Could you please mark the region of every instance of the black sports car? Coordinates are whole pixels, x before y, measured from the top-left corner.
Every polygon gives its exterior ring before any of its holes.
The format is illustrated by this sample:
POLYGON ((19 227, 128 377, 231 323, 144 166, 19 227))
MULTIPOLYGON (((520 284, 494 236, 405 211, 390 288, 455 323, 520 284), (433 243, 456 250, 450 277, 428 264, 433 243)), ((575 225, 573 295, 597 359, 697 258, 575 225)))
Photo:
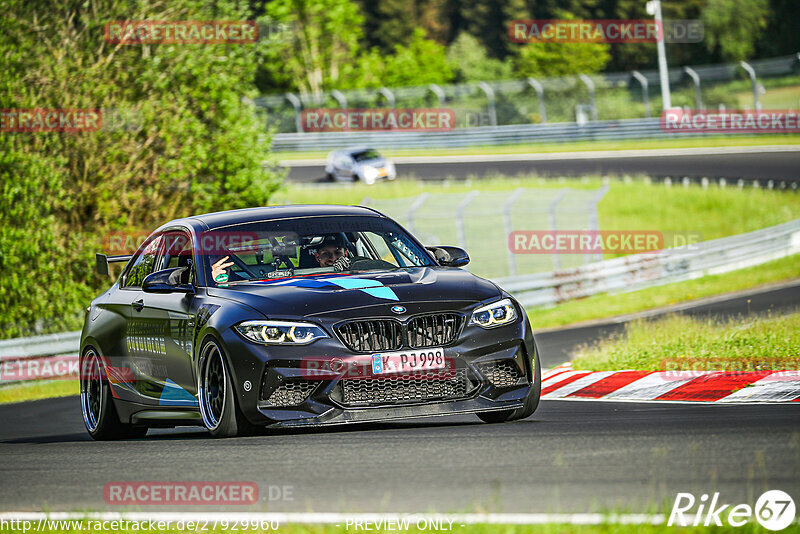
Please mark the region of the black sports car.
POLYGON ((107 274, 110 262, 128 262, 116 282, 87 308, 81 339, 81 404, 86 427, 95 440, 143 436, 149 427, 205 426, 213 436, 232 436, 266 426, 309 426, 471 413, 490 423, 530 417, 538 405, 541 387, 539 359, 531 327, 523 308, 501 288, 462 269, 470 259, 461 248, 423 246, 393 220, 369 208, 325 205, 257 208, 209 214, 171 221, 153 232, 132 256, 97 256, 99 272, 107 274))

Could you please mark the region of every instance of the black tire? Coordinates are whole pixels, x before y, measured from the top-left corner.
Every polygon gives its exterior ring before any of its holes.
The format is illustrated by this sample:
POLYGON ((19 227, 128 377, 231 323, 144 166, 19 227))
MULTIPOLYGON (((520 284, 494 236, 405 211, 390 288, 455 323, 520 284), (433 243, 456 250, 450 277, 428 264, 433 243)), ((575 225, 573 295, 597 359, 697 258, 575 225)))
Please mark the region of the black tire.
POLYGON ((200 353, 198 377, 198 395, 201 413, 204 424, 211 435, 216 438, 222 438, 233 437, 252 432, 255 428, 245 418, 239 408, 225 355, 215 340, 209 340, 203 346, 200 353))
POLYGON ((87 431, 92 438, 97 441, 142 438, 148 431, 148 426, 136 426, 121 422, 111 397, 105 366, 94 348, 90 347, 85 350, 80 359, 80 393, 81 405, 84 421, 87 431))
POLYGON ((330 182, 334 182, 336 181, 335 176, 331 173, 326 173, 325 178, 326 180, 330 182))
POLYGON ((540 359, 534 341, 534 373, 533 377, 534 381, 533 385, 525 401, 523 407, 517 409, 478 413, 477 415, 483 422, 490 423, 501 423, 524 419, 531 416, 537 408, 539 403, 541 392, 541 376, 540 359))

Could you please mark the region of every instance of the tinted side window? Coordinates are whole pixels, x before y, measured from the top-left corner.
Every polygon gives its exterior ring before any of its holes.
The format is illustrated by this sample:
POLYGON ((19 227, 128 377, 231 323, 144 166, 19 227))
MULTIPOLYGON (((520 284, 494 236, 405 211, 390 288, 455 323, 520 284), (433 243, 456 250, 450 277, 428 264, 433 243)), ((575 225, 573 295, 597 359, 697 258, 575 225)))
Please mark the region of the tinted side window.
POLYGON ((162 236, 157 236, 148 243, 139 255, 134 258, 134 262, 128 271, 123 281, 122 287, 140 287, 145 277, 154 271, 155 264, 162 240, 162 236))
POLYGON ((184 276, 181 281, 183 283, 189 283, 194 282, 193 253, 192 241, 189 235, 183 232, 175 231, 170 231, 164 234, 164 247, 163 251, 164 257, 162 262, 159 261, 160 269, 167 269, 179 267, 190 267, 189 271, 184 276))

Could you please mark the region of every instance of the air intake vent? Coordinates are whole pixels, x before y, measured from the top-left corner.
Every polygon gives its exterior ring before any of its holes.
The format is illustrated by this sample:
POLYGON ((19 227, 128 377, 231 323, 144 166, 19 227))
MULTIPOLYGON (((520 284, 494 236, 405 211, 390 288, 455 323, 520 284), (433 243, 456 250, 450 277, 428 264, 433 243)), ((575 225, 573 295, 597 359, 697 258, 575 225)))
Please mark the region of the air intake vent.
POLYGON ((523 376, 516 365, 513 361, 507 360, 505 361, 498 361, 483 363, 478 365, 478 369, 482 375, 492 383, 495 387, 509 387, 518 385, 523 376))
POLYGON ((429 376, 395 376, 384 378, 344 379, 340 382, 343 388, 343 404, 355 406, 414 403, 435 400, 452 400, 466 397, 477 384, 473 384, 468 378, 466 369, 458 369, 451 373, 444 373, 442 378, 438 378, 434 372, 429 376))
MULTIPOLYGON (((266 401, 273 406, 278 407, 299 405, 305 401, 319 383, 318 381, 310 381, 302 379, 289 379, 281 383, 269 396, 266 401)), ((262 398, 263 396, 263 388, 262 390, 262 398)))
POLYGON ((461 317, 457 314, 430 314, 432 315, 419 316, 410 320, 407 327, 407 342, 410 347, 417 348, 421 348, 439 346, 450 344, 456 339, 459 329, 461 317))
POLYGON ((393 320, 386 319, 382 320, 376 320, 356 321, 342 324, 338 328, 339 335, 346 346, 356 352, 371 352, 397 350, 402 347, 402 328, 399 322, 393 320))

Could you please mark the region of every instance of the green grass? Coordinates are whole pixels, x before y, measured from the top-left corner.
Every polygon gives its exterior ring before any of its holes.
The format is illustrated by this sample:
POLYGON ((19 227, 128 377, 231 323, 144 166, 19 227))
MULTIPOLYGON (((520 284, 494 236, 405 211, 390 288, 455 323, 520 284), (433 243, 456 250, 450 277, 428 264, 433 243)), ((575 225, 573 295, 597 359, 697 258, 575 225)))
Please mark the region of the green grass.
POLYGON ((79 394, 78 380, 39 380, 16 384, 0 387, 0 404, 20 402, 48 398, 70 396, 79 394))
MULTIPOLYGON (((796 87, 782 87, 771 89, 759 98, 762 108, 766 110, 773 109, 797 109, 800 102, 800 88, 796 87)), ((753 108, 753 99, 751 90, 735 94, 740 109, 753 108)))
POLYGON ((569 301, 551 308, 527 310, 534 328, 546 328, 563 326, 581 322, 643 311, 729 292, 753 288, 770 283, 800 278, 800 256, 794 255, 760 265, 723 274, 707 276, 702 278, 639 290, 634 292, 614 294, 601 294, 578 300, 569 301))
MULTIPOLYGON (((758 136, 712 137, 677 139, 653 139, 614 141, 587 141, 567 143, 554 143, 540 144, 532 143, 496 146, 483 146, 452 148, 397 149, 386 148, 383 152, 388 157, 415 156, 482 155, 544 153, 621 150, 663 149, 676 148, 757 146, 770 145, 800 145, 800 135, 758 135, 758 136)), ((329 151, 311 151, 309 152, 274 152, 274 157, 279 160, 325 159, 329 151)))
MULTIPOLYGON (((452 531, 457 534, 625 534, 630 533, 655 534, 670 531, 693 534, 748 534, 769 532, 758 525, 754 518, 742 527, 674 527, 647 525, 606 524, 597 526, 560 524, 520 525, 483 524, 460 526, 453 524, 452 531)), ((324 525, 306 525, 293 524, 282 525, 276 530, 246 529, 242 532, 262 533, 267 532, 280 532, 286 534, 346 534, 366 531, 354 528, 351 524, 349 529, 344 526, 324 525)), ((176 532, 188 532, 172 528, 164 530, 150 529, 145 522, 141 529, 132 528, 115 530, 115 532, 130 532, 154 534, 176 532)), ((87 521, 83 529, 77 527, 60 529, 42 529, 41 532, 65 533, 84 532, 101 532, 91 528, 95 521, 87 521)), ((412 533, 433 532, 443 532, 446 530, 427 529, 422 531, 413 526, 407 530, 391 530, 375 529, 372 524, 372 529, 367 532, 408 532, 412 533)), ((209 526, 201 532, 229 534, 231 530, 211 527, 209 521, 209 526)), ((793 534, 800 532, 800 526, 794 524, 781 531, 782 533, 793 534)), ((20 529, 16 530, 0 528, 0 532, 23 532, 20 529)), ((32 529, 36 529, 36 521, 31 523, 32 529)))
POLYGON ((695 319, 682 315, 673 315, 653 321, 641 319, 627 324, 624 333, 599 341, 593 346, 580 349, 573 361, 573 368, 596 371, 617 370, 724 370, 729 371, 800 370, 800 312, 780 316, 762 316, 731 319, 722 323, 711 319, 695 319))
MULTIPOLYGON (((599 205, 599 221, 601 230, 656 230, 669 233, 676 232, 698 235, 705 240, 742 233, 800 218, 800 200, 796 194, 749 188, 741 191, 734 187, 722 189, 714 185, 705 190, 698 187, 667 186, 636 181, 629 183, 612 181, 608 192, 599 205)), ((360 204, 366 199, 392 199, 413 197, 425 192, 432 195, 441 194, 466 193, 475 190, 482 192, 512 191, 521 187, 548 189, 568 187, 575 189, 599 188, 603 182, 598 178, 579 180, 553 180, 530 177, 511 179, 498 177, 466 182, 462 181, 443 183, 415 181, 398 181, 369 186, 359 184, 325 188, 297 185, 289 185, 274 198, 275 203, 318 204, 360 204)))
POLYGON ((800 200, 796 194, 784 194, 773 191, 748 189, 743 191, 733 188, 708 187, 705 191, 697 187, 667 187, 663 185, 648 185, 641 183, 612 183, 611 188, 599 205, 599 221, 601 230, 656 230, 667 233, 675 232, 698 235, 702 241, 751 231, 795 219, 800 217, 800 200))

